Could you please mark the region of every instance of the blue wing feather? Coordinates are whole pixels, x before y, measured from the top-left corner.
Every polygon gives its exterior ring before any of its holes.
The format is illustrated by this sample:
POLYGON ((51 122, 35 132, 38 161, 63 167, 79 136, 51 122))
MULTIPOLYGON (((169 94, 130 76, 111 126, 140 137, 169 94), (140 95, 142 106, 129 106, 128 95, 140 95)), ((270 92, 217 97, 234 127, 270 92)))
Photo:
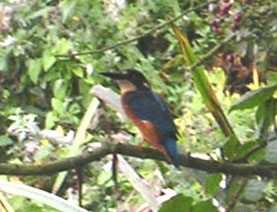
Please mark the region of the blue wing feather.
POLYGON ((158 134, 160 139, 161 144, 165 146, 167 151, 169 155, 173 161, 174 164, 177 168, 179 166, 177 149, 176 143, 177 137, 177 130, 175 125, 170 114, 166 104, 159 96, 151 91, 138 91, 130 93, 124 99, 134 113, 139 119, 148 121, 155 125, 158 134))
POLYGON ((171 116, 168 110, 166 103, 156 94, 151 91, 138 91, 130 93, 126 96, 125 100, 135 114, 139 119, 148 121, 154 124, 162 138, 163 136, 167 137, 176 138, 176 136, 177 130, 175 125, 172 120, 171 116))

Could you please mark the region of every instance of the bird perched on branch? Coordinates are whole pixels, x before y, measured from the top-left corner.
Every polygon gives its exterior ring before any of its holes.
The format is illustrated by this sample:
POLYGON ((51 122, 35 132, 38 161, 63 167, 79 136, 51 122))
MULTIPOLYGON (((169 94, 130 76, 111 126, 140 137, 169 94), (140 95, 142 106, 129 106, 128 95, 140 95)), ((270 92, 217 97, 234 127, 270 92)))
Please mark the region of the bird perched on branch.
POLYGON ((138 127, 146 141, 155 148, 162 152, 172 160, 173 164, 177 167, 179 166, 179 162, 177 150, 177 129, 172 119, 166 104, 157 94, 153 92, 150 85, 142 73, 133 69, 127 69, 122 72, 114 73, 110 73, 106 72, 101 74, 116 81, 120 88, 121 94, 121 104, 126 115, 134 125, 138 127))

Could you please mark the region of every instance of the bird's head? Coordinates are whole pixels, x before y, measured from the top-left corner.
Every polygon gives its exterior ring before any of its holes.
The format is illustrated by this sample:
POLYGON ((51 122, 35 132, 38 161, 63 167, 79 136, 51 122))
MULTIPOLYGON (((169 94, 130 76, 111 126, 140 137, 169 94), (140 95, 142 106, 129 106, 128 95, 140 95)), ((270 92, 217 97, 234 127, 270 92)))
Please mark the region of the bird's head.
POLYGON ((132 69, 127 69, 121 72, 113 73, 106 72, 102 73, 101 74, 112 79, 116 81, 120 88, 122 94, 126 93, 127 92, 138 90, 148 90, 150 89, 150 85, 146 79, 143 74, 136 70, 132 69))

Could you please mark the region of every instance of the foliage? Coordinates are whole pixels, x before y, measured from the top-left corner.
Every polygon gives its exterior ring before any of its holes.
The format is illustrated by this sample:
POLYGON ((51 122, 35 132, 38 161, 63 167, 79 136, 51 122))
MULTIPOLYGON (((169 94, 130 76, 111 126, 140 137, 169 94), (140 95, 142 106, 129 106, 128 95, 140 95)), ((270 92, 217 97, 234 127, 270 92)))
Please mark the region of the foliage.
MULTIPOLYGON (((0 76, 1 80, 0 93, 0 144, 1 162, 45 164, 82 152, 95 150, 102 142, 128 142, 135 144, 140 140, 135 127, 128 123, 122 123, 123 117, 99 102, 89 92, 93 85, 112 86, 97 73, 131 67, 141 70, 150 81, 154 90, 165 98, 175 118, 179 131, 178 145, 192 154, 212 160, 266 165, 276 163, 276 130, 277 102, 276 95, 277 85, 276 62, 277 36, 276 21, 277 2, 269 0, 262 1, 256 0, 220 1, 207 3, 202 1, 181 1, 175 0, 160 1, 58 0, 5 0, 0 3, 0 76), (231 3, 232 7, 223 16, 218 16, 223 6, 231 3), (178 16, 174 23, 179 29, 178 33, 167 24, 169 20, 178 16), (216 29, 209 23, 216 19, 220 20, 216 29), (234 30, 233 22, 239 23, 239 27, 234 30), (185 44, 179 48, 178 39, 185 44)), ((171 200, 164 203, 160 210, 164 212, 169 211, 218 211, 223 208, 227 211, 274 211, 276 199, 276 180, 264 179, 254 176, 244 178, 219 174, 210 174, 195 170, 183 168, 179 170, 160 162, 130 158, 119 161, 116 186, 115 175, 111 172, 113 157, 108 157, 83 168, 83 207, 91 211, 138 211, 150 207, 144 205, 145 201, 146 189, 138 190, 125 168, 130 165, 138 173, 138 177, 153 193, 146 202, 171 200)), ((76 176, 80 170, 67 172, 63 177, 50 176, 40 177, 21 177, 15 180, 42 190, 51 191, 62 197, 77 202, 78 180, 76 176)), ((14 196, 6 199, 14 210, 31 211, 51 211, 40 203, 24 199, 19 196, 14 196)))

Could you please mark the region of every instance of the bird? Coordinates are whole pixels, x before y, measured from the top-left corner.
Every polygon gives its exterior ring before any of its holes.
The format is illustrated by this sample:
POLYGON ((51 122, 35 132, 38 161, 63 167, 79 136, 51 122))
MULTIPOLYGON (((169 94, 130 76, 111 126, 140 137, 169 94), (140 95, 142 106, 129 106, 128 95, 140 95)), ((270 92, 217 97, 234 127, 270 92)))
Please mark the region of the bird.
POLYGON ((172 117, 169 111, 167 104, 162 100, 160 96, 151 89, 151 86, 143 74, 137 70, 129 68, 119 72, 102 72, 101 75, 116 81, 120 89, 121 97, 121 104, 124 112, 129 120, 138 128, 142 135, 143 139, 155 148, 163 153, 168 157, 169 157, 175 167, 179 168, 179 160, 177 146, 177 128, 173 121, 172 117))

